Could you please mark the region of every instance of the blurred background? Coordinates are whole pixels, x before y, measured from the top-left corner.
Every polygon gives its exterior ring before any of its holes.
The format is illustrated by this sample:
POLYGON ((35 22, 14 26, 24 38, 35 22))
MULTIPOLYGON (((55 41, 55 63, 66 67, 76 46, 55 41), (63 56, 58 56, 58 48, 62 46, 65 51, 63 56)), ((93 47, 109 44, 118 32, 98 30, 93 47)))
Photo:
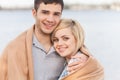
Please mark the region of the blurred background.
MULTIPOLYGON (((65 4, 65 8, 63 12, 62 18, 71 18, 79 21, 83 27, 85 31, 85 43, 90 51, 99 61, 103 66, 105 70, 105 80, 120 80, 120 75, 119 77, 120 71, 120 62, 119 64, 120 58, 120 49, 119 51, 120 43, 120 0, 64 0, 65 4)), ((34 19, 32 15, 31 9, 33 8, 33 4, 34 0, 0 0, 0 55, 7 44, 22 32, 31 27, 34 23, 34 19)))

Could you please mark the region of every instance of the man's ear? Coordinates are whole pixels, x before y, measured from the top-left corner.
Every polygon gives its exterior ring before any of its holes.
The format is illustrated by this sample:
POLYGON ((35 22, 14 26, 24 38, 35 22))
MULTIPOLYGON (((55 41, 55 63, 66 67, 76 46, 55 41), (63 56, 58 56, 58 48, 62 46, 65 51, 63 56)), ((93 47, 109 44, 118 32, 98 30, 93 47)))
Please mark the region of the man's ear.
POLYGON ((34 18, 36 18, 37 12, 34 8, 32 10, 32 14, 34 18))

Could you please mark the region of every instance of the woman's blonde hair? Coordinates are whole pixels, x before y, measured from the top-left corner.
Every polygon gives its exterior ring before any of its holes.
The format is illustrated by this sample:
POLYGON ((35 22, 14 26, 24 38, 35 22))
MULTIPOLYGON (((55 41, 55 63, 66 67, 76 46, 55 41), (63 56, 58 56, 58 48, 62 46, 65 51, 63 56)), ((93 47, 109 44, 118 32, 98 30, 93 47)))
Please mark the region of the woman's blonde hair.
MULTIPOLYGON (((61 19, 60 23, 58 25, 54 31, 53 30, 52 37, 51 36, 53 42, 53 37, 54 37, 56 32, 61 29, 68 28, 70 28, 72 32, 72 33, 74 36, 77 42, 75 43, 77 43, 76 50, 76 51, 80 50, 80 49, 84 44, 84 31, 82 27, 79 22, 76 21, 71 19, 61 19)), ((71 44, 72 44, 72 43, 71 42, 71 44)))

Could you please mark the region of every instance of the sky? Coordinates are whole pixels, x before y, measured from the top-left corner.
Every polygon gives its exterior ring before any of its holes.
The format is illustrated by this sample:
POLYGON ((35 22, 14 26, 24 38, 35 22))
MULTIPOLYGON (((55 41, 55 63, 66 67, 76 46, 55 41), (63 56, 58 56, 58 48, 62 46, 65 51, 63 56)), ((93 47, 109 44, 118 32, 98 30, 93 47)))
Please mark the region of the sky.
POLYGON ((73 3, 78 3, 91 4, 98 4, 107 3, 111 3, 116 1, 120 1, 120 0, 64 0, 64 2, 72 4, 73 3))
POLYGON ((9 7, 20 6, 24 6, 22 7, 27 6, 28 6, 32 5, 34 0, 0 0, 0 5, 4 7, 5 6, 9 7))
MULTIPOLYGON (((24 6, 22 7, 26 6, 29 6, 33 4, 34 0, 0 0, 0 6, 14 7, 15 6, 24 6)), ((118 1, 120 2, 120 0, 65 0, 63 1, 67 4, 79 3, 90 4, 97 4, 108 3, 108 4, 113 2, 118 1)))

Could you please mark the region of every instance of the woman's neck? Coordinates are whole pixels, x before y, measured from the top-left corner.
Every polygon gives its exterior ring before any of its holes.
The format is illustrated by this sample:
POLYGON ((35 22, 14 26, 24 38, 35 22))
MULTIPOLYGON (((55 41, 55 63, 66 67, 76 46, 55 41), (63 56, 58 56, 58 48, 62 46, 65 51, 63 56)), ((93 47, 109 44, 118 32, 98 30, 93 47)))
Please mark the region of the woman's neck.
POLYGON ((74 56, 79 52, 75 52, 75 53, 68 56, 66 56, 66 59, 67 63, 71 60, 72 56, 74 56))

